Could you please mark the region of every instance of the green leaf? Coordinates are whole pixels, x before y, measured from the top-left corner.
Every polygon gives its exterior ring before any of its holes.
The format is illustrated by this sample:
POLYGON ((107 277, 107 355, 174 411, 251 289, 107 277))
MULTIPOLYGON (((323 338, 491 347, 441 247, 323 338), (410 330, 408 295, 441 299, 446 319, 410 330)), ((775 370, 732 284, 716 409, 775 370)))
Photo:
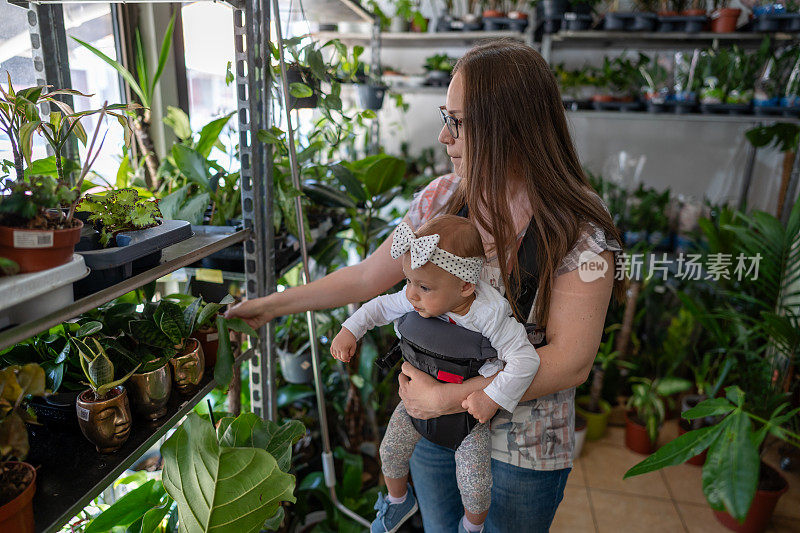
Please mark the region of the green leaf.
POLYGON ((165 124, 170 127, 178 138, 182 141, 191 138, 192 132, 188 115, 181 109, 173 106, 168 106, 166 116, 162 119, 165 124))
POLYGON ((685 379, 676 377, 665 377, 657 381, 656 390, 657 394, 666 397, 685 391, 691 388, 692 384, 691 382, 685 379))
POLYGON ((175 19, 175 13, 171 18, 163 39, 156 71, 153 77, 151 86, 150 87, 150 94, 154 94, 154 89, 164 69, 168 57, 172 42, 172 37, 175 19))
POLYGON ((233 376, 233 369, 234 359, 230 339, 230 335, 227 326, 226 321, 223 316, 217 315, 216 319, 216 323, 219 335, 219 341, 217 353, 217 358, 214 370, 214 378, 217 383, 224 388, 228 388, 233 376))
POLYGON ((730 386, 725 389, 726 394, 726 398, 732 403, 741 408, 744 403, 744 394, 742 390, 737 386, 730 386))
POLYGON ((726 418, 720 425, 720 434, 709 449, 707 460, 702 471, 703 490, 712 508, 719 509, 723 507, 737 520, 743 520, 748 511, 757 487, 759 472, 759 455, 753 439, 752 425, 747 414, 738 410, 726 418))
POLYGON ((163 504, 152 508, 145 513, 142 520, 142 524, 139 533, 156 533, 157 529, 165 517, 169 512, 174 502, 165 492, 163 504))
POLYGON ((282 523, 285 516, 285 512, 283 507, 279 507, 275 515, 265 521, 263 529, 270 531, 274 531, 279 529, 282 523))
POLYGON ((120 498, 104 511, 91 521, 84 533, 104 533, 116 526, 126 527, 144 516, 152 507, 157 506, 165 495, 163 484, 159 481, 151 480, 129 492, 120 498))
POLYGON ((179 171, 193 183, 199 186, 201 190, 206 191, 209 189, 209 176, 205 158, 193 149, 181 144, 175 144, 172 149, 173 158, 179 171))
POLYGON ((235 448, 220 446, 211 425, 191 411, 183 423, 160 449, 164 458, 163 482, 167 491, 177 504, 181 531, 189 532, 230 531, 245 533, 258 532, 266 520, 274 515, 282 501, 296 501, 292 494, 295 484, 294 477, 280 471, 274 458, 266 450, 253 448, 235 448))
POLYGON ((362 110, 360 114, 363 118, 370 119, 376 119, 377 115, 374 110, 368 109, 364 109, 366 110, 362 110))
POLYGON ((155 317, 162 332, 168 336, 174 345, 182 344, 184 340, 188 338, 191 332, 189 331, 185 322, 183 313, 179 305, 173 302, 162 300, 159 304, 155 317))
POLYGON ((180 208, 174 218, 180 220, 185 220, 196 225, 202 225, 204 220, 204 216, 209 205, 211 197, 209 193, 205 192, 193 197, 180 208))
POLYGON ((363 202, 367 200, 367 195, 362 184, 358 180, 353 173, 346 167, 340 164, 332 164, 329 168, 338 181, 342 184, 350 195, 358 202, 363 202))
POLYGON ((388 156, 384 156, 373 163, 365 172, 363 177, 363 181, 368 191, 373 197, 386 192, 392 188, 400 184, 405 174, 406 166, 405 162, 397 158, 388 156))
POLYGON ((75 336, 80 338, 88 336, 98 332, 103 328, 103 324, 98 321, 91 321, 83 324, 78 330, 75 334, 75 336))
POLYGON ((215 303, 207 303, 202 309, 199 313, 197 319, 197 323, 198 327, 205 325, 211 325, 211 319, 216 316, 223 307, 222 305, 215 303))
POLYGON ((232 318, 230 319, 226 319, 228 329, 243 333, 251 337, 255 338, 259 337, 258 332, 255 330, 248 324, 240 318, 232 318))
POLYGON ((149 106, 149 102, 138 83, 130 72, 118 62, 108 56, 93 46, 75 37, 71 37, 71 38, 90 51, 117 71, 117 72, 140 99, 145 108, 149 106))
POLYGON ((313 95, 313 91, 308 85, 301 83, 295 82, 290 84, 290 93, 292 97, 298 98, 302 98, 309 97, 313 95))
POLYGON ((682 413, 683 419, 691 420, 713 416, 726 415, 734 410, 735 406, 730 403, 726 398, 714 398, 703 401, 696 406, 682 413))
POLYGON ((666 444, 644 460, 627 471, 624 475, 624 479, 654 471, 663 468, 683 463, 702 452, 710 446, 721 432, 719 426, 710 426, 684 434, 666 444))
POLYGON ((295 384, 290 384, 279 388, 277 394, 277 402, 279 407, 286 407, 298 401, 308 398, 312 398, 315 393, 313 389, 307 385, 295 384))
POLYGON ((224 116, 216 119, 208 123, 201 129, 198 141, 195 148, 200 155, 207 158, 218 139, 222 131, 235 113, 234 111, 224 116))
POLYGON ((173 348, 174 344, 169 337, 165 334, 152 322, 148 320, 133 320, 129 322, 130 333, 134 339, 146 345, 161 348, 173 348))
POLYGON ((202 300, 203 298, 197 297, 183 310, 183 319, 185 326, 186 324, 187 337, 191 335, 195 331, 196 325, 196 321, 202 300))

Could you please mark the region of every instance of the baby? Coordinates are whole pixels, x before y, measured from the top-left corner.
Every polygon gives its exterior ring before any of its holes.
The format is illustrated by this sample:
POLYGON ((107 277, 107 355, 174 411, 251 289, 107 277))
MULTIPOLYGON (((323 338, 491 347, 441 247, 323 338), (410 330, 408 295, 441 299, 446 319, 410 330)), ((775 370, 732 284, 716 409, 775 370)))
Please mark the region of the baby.
MULTIPOLYGON (((335 358, 348 362, 355 352, 357 340, 373 327, 387 324, 412 311, 425 318, 438 317, 480 333, 490 341, 500 361, 486 362, 479 372, 486 377, 498 374, 487 387, 470 395, 462 404, 479 422, 457 448, 455 455, 457 481, 466 513, 458 525, 458 532, 481 532, 490 505, 491 485, 489 421, 500 407, 512 412, 530 384, 539 366, 539 357, 527 337, 524 326, 515 320, 509 303, 489 284, 479 280, 484 260, 483 245, 477 228, 465 218, 444 214, 421 226, 416 236, 406 223, 401 223, 394 232, 391 253, 393 259, 401 258, 407 284, 400 292, 378 297, 366 303, 347 320, 332 342, 331 351, 335 358)), ((410 458, 420 437, 401 401, 392 415, 380 447, 382 468, 389 495, 385 500, 381 494, 375 508, 379 511, 371 529, 373 533, 393 532, 416 512, 418 506, 411 487, 407 482, 410 458)))

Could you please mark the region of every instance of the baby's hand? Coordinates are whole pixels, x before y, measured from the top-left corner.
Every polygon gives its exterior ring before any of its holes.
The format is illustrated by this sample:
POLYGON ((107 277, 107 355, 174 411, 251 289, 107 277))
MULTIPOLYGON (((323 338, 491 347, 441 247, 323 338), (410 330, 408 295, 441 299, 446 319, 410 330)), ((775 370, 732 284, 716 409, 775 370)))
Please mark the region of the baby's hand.
POLYGON ((331 353, 333 357, 344 362, 349 362, 356 350, 357 339, 355 337, 348 329, 343 327, 340 331, 334 338, 331 344, 331 353))
POLYGON ((488 423, 498 410, 500 406, 486 394, 483 390, 472 392, 462 403, 462 407, 466 410, 481 423, 488 423))

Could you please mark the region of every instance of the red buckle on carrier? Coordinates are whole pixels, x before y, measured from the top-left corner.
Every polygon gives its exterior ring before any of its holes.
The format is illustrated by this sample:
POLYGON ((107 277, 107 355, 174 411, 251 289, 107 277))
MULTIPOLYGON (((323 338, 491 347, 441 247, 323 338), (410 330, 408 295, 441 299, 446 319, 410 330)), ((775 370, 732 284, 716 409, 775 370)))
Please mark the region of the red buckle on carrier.
POLYGON ((463 383, 464 378, 458 375, 450 373, 445 371, 439 370, 437 374, 437 379, 446 382, 459 384, 463 383))

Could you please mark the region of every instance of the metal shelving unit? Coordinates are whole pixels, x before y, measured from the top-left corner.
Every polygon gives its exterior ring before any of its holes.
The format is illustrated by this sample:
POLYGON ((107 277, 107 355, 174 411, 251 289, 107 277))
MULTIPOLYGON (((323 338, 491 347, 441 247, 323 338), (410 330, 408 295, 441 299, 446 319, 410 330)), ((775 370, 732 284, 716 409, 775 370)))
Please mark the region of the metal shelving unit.
MULTIPOLYGON (((381 44, 387 46, 403 46, 426 47, 437 45, 442 46, 467 46, 486 39, 509 38, 524 41, 528 41, 528 33, 513 31, 501 31, 444 32, 424 33, 408 32, 392 33, 388 32, 380 34, 381 44)), ((312 35, 322 41, 333 39, 338 39, 346 44, 369 44, 372 38, 370 34, 331 32, 323 31, 312 35)))
MULTIPOLYGON (((75 426, 74 431, 51 432, 44 426, 33 428, 31 432, 31 449, 28 460, 42 467, 37 472, 37 490, 33 501, 37 532, 55 532, 85 507, 162 438, 218 384, 207 374, 198 390, 190 396, 183 396, 176 390, 172 393, 165 417, 149 424, 138 418, 132 425, 129 438, 119 451, 110 455, 100 455, 75 426)), ((235 359, 236 365, 252 358, 253 350, 247 350, 235 359)))
POLYGON ((98 292, 80 299, 68 306, 34 321, 16 326, 0 333, 0 350, 8 347, 101 305, 111 300, 192 263, 224 248, 251 238, 251 230, 242 230, 228 235, 196 235, 186 240, 166 248, 162 252, 162 263, 158 266, 98 292))
POLYGON ((706 114, 698 113, 681 114, 663 113, 652 113, 645 111, 622 112, 616 111, 603 111, 585 110, 571 111, 567 110, 567 116, 579 118, 597 118, 619 120, 630 120, 684 122, 750 124, 754 125, 776 121, 796 123, 800 121, 795 117, 763 116, 751 114, 743 115, 706 114))

